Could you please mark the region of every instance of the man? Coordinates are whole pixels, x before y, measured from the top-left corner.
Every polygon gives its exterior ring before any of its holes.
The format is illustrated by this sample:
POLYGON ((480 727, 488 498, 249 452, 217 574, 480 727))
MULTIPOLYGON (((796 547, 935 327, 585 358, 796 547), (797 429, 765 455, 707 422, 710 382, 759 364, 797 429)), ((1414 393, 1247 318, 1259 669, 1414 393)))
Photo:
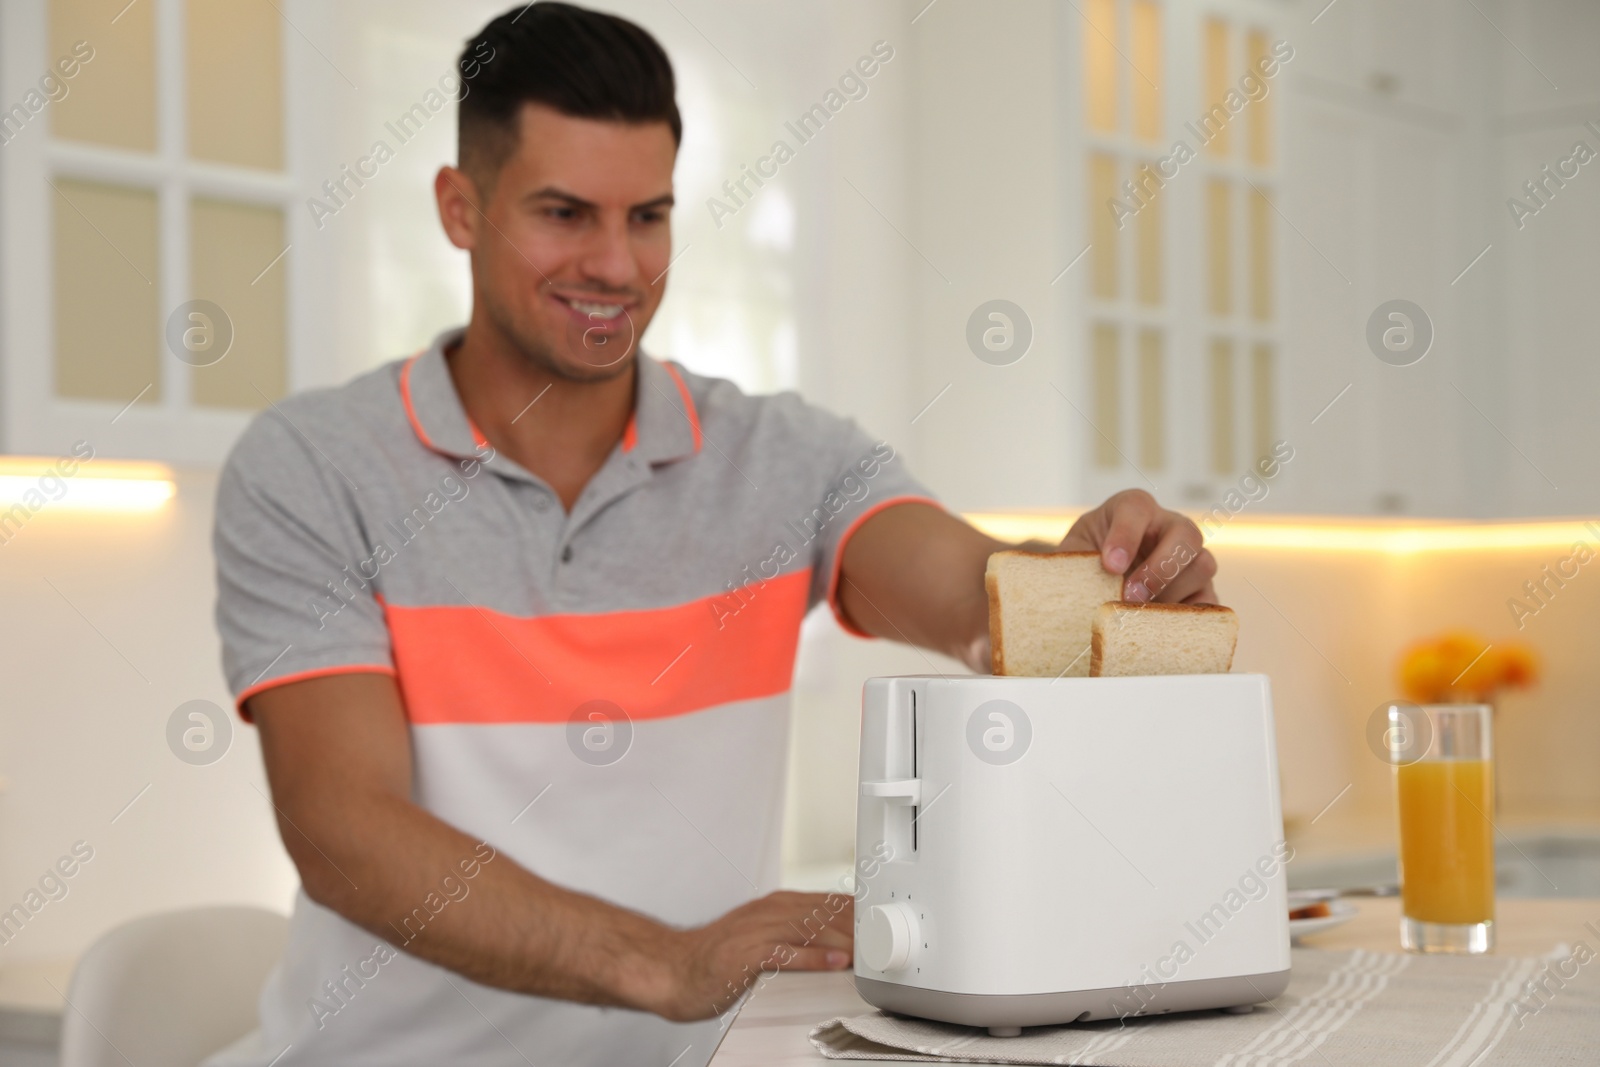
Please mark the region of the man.
MULTIPOLYGON (((449 239, 471 254, 472 319, 425 351, 335 389, 298 395, 255 420, 231 456, 220 484, 215 542, 226 671, 243 715, 258 726, 283 840, 302 877, 286 955, 262 995, 262 1030, 214 1063, 443 1064, 697 1064, 711 1054, 724 1012, 777 949, 792 969, 843 969, 851 965, 851 908, 818 928, 819 894, 770 892, 777 883, 789 686, 802 616, 825 600, 848 631, 916 643, 988 671, 985 557, 1001 546, 935 505, 890 446, 789 394, 761 398, 638 353, 636 343, 662 299, 671 251, 672 172, 681 131, 670 64, 656 41, 630 22, 564 5, 541 2, 493 20, 462 54, 479 68, 460 107, 460 166, 440 169, 434 191, 449 239)), ((1082 518, 1062 547, 1098 550, 1133 598, 1210 601, 1215 565, 1191 522, 1129 492, 1082 518)))

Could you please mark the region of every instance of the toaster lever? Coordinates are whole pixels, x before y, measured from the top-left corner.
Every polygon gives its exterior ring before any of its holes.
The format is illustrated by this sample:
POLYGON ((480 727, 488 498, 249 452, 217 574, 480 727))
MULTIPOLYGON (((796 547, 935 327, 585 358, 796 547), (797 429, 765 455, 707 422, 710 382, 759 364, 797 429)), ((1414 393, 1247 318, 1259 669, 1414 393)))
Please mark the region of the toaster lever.
POLYGON ((921 778, 907 778, 878 781, 862 781, 861 786, 861 795, 866 796, 883 798, 892 803, 912 805, 920 805, 921 789, 921 778))

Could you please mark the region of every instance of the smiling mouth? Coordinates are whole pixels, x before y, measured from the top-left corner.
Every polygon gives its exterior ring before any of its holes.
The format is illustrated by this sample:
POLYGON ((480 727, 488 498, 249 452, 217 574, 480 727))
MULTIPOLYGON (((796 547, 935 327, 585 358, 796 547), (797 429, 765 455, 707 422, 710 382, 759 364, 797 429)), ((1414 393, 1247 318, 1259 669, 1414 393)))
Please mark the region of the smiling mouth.
POLYGON ((622 302, 576 298, 552 294, 557 301, 565 305, 581 319, 598 327, 620 324, 630 305, 622 302))
POLYGON ((591 367, 597 369, 617 365, 633 351, 637 338, 637 329, 631 311, 638 306, 637 301, 599 298, 576 294, 568 295, 551 292, 550 297, 565 309, 567 318, 567 342, 569 351, 591 367))

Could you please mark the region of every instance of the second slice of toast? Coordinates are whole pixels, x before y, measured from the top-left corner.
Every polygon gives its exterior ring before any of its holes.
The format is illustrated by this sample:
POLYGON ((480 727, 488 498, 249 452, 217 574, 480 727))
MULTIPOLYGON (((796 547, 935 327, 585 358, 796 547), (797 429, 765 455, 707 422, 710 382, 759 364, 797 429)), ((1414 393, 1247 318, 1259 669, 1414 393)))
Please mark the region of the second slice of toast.
POLYGON ((1225 673, 1231 668, 1239 626, 1235 612, 1224 606, 1119 602, 1102 603, 1093 616, 1089 675, 1093 677, 1225 673))

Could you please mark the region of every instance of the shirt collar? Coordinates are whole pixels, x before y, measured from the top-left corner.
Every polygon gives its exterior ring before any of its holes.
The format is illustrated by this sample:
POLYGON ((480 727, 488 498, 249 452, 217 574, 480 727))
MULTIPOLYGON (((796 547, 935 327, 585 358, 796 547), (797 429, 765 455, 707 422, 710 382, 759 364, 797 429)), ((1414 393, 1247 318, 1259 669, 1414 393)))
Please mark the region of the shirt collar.
MULTIPOLYGON (((444 352, 464 335, 464 327, 442 332, 431 345, 402 365, 399 378, 401 400, 410 425, 424 445, 437 452, 460 457, 481 457, 489 445, 462 405, 450 374, 444 352)), ((635 406, 618 447, 624 453, 652 464, 673 461, 698 453, 703 442, 697 409, 679 368, 639 353, 637 362, 635 406)))
POLYGON ((619 446, 624 453, 636 456, 652 464, 668 462, 696 454, 702 449, 702 434, 697 410, 690 392, 679 369, 670 363, 659 362, 641 353, 637 361, 635 405, 619 446))

